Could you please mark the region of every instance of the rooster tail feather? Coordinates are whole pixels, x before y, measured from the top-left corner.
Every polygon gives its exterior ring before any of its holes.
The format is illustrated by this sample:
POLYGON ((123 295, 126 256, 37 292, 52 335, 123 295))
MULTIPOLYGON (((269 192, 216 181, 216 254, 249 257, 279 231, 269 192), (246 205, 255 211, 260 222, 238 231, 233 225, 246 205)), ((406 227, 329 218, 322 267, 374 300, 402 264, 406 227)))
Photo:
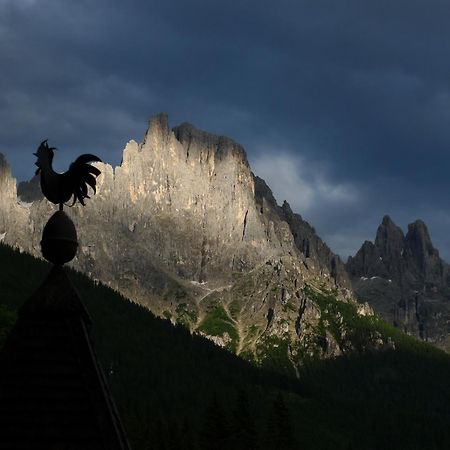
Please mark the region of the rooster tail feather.
POLYGON ((85 176, 85 182, 93 189, 94 193, 95 195, 96 193, 96 178, 92 175, 89 173, 88 172, 85 176))
POLYGON ((84 164, 84 165, 77 167, 77 171, 78 169, 83 175, 85 177, 89 174, 91 174, 95 176, 96 178, 99 174, 100 176, 101 171, 97 168, 88 164, 84 164))
POLYGON ((75 195, 79 202, 84 206, 85 206, 83 193, 80 187, 78 187, 75 192, 75 195))
POLYGON ((85 198, 89 195, 88 194, 87 187, 85 183, 83 181, 81 185, 80 184, 80 189, 84 199, 85 198))
POLYGON ((84 176, 88 174, 93 174, 96 178, 102 172, 97 168, 93 166, 88 164, 77 165, 76 166, 74 162, 71 166, 72 169, 75 170, 84 176))
POLYGON ((102 160, 96 156, 91 154, 82 154, 84 155, 80 155, 74 162, 75 165, 83 165, 92 162, 102 162, 102 160))
POLYGON ((74 206, 77 200, 77 198, 75 194, 73 194, 73 200, 71 205, 67 205, 67 206, 72 207, 74 206))
POLYGON ((98 168, 95 167, 90 165, 85 165, 87 172, 91 173, 96 176, 99 176, 101 172, 98 168))
POLYGON ((89 164, 91 162, 102 162, 101 159, 94 155, 90 154, 83 154, 76 159, 71 165, 68 172, 72 175, 72 190, 75 202, 78 201, 84 206, 85 204, 84 199, 89 198, 88 191, 88 186, 90 186, 95 194, 96 192, 96 177, 100 175, 101 171, 97 168, 89 164))

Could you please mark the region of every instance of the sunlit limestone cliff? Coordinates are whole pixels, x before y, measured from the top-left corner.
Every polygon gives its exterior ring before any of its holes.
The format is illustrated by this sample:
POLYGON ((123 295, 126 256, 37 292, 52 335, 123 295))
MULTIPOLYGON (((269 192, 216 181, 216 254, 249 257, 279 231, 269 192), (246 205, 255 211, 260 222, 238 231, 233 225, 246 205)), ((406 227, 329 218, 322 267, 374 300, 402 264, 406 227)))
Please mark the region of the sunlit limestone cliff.
MULTIPOLYGON (((21 242, 25 240, 25 236, 29 235, 28 230, 29 219, 30 215, 27 209, 27 205, 22 204, 17 198, 16 180, 12 177, 11 170, 3 155, 0 152, 0 241, 6 241, 13 244, 21 242)), ((27 249, 30 243, 29 241, 27 249)))
MULTIPOLYGON (((131 140, 125 147, 121 164, 114 168, 107 164, 97 164, 102 173, 98 179, 98 192, 85 207, 66 208, 77 225, 80 247, 74 266, 94 278, 100 280, 173 322, 181 323, 213 340, 218 344, 256 361, 290 360, 295 365, 305 357, 337 355, 354 349, 377 348, 390 344, 369 327, 356 343, 354 322, 372 317, 370 308, 353 301, 348 278, 343 264, 318 237, 312 227, 292 211, 287 203, 278 206, 268 186, 252 173, 243 148, 229 138, 207 134, 186 123, 170 130, 167 116, 162 114, 153 118, 141 144, 131 140)), ((6 243, 38 255, 42 228, 55 207, 39 197, 36 181, 21 184, 18 199, 10 172, 2 158, 0 186, 6 186, 0 198, 0 234, 6 243)))

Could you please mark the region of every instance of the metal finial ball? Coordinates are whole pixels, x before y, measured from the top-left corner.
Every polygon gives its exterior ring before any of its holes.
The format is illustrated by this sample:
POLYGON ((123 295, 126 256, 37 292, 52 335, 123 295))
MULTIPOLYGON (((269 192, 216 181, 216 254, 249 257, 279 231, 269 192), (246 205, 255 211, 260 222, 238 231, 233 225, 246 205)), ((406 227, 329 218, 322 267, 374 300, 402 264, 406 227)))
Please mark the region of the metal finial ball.
POLYGON ((76 229, 74 224, 67 214, 63 211, 59 210, 52 215, 45 226, 42 234, 41 249, 43 257, 48 261, 56 265, 62 265, 72 260, 75 256, 77 251, 78 245, 76 229))

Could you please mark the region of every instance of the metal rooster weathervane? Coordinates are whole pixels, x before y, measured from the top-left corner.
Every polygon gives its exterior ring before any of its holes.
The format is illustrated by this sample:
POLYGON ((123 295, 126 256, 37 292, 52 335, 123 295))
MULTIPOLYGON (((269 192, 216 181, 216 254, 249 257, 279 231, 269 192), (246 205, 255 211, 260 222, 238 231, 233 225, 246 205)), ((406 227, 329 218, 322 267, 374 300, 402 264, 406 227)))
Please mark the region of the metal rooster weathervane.
POLYGON ((38 168, 35 174, 40 174, 40 178, 41 188, 44 195, 50 202, 60 205, 60 210, 63 210, 63 204, 69 201, 73 195, 73 206, 77 200, 84 206, 84 199, 89 198, 87 186, 88 184, 96 194, 96 177, 100 174, 100 170, 95 167, 87 163, 92 162, 101 162, 101 159, 94 155, 88 154, 84 154, 78 157, 70 166, 67 172, 60 174, 54 171, 52 167, 55 147, 48 147, 47 139, 40 144, 37 152, 33 154, 38 157, 35 164, 38 168))
POLYGON ((72 163, 67 171, 61 174, 54 171, 52 165, 55 147, 48 147, 47 139, 41 143, 34 156, 37 156, 36 167, 37 165, 36 175, 40 174, 40 183, 42 192, 49 201, 59 206, 59 211, 55 212, 44 227, 41 244, 41 248, 44 258, 58 266, 70 261, 75 257, 78 246, 77 236, 75 226, 70 218, 63 210, 64 205, 73 198, 73 203, 66 206, 74 206, 77 201, 85 206, 84 200, 90 198, 88 194, 88 185, 96 194, 96 177, 101 173, 99 169, 89 164, 91 162, 101 162, 100 158, 91 154, 84 154, 80 156, 72 163))

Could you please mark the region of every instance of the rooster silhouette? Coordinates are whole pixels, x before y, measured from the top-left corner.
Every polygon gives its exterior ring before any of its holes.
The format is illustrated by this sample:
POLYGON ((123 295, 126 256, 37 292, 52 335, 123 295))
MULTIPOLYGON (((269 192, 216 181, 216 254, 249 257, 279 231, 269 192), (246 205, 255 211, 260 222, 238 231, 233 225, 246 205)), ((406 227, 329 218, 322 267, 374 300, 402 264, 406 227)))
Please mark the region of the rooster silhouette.
POLYGON ((59 209, 63 210, 63 205, 73 197, 72 207, 78 201, 84 206, 84 199, 89 198, 88 191, 88 184, 96 194, 96 177, 101 173, 99 169, 89 164, 91 162, 101 162, 101 159, 94 155, 90 154, 84 154, 78 157, 70 166, 67 172, 60 174, 53 170, 52 165, 55 147, 48 147, 47 140, 44 140, 34 154, 38 158, 35 164, 38 168, 35 174, 40 174, 40 182, 42 191, 45 197, 51 202, 55 204, 59 204, 59 209))

